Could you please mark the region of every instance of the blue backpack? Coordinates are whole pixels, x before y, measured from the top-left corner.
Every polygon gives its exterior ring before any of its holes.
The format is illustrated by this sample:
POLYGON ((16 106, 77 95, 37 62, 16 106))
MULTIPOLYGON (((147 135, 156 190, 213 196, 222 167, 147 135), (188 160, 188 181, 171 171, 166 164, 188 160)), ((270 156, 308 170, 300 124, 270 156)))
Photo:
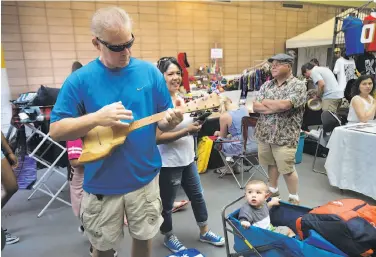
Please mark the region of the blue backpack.
POLYGON ((197 250, 195 249, 186 249, 188 250, 183 250, 171 255, 167 256, 168 257, 206 257, 197 250))

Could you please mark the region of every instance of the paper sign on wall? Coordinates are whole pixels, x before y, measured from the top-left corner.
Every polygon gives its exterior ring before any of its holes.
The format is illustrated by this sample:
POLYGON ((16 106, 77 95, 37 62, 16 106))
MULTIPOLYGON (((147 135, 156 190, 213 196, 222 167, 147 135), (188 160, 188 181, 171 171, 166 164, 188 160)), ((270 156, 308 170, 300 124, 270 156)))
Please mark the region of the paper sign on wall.
POLYGON ((222 59, 223 57, 223 49, 219 48, 212 48, 211 51, 211 59, 222 59))

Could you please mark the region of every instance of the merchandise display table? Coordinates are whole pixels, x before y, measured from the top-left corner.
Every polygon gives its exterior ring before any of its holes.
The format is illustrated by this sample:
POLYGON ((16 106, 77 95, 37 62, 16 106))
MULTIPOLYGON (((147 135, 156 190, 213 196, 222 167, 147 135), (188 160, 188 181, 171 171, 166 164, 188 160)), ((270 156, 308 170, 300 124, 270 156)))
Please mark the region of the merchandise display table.
POLYGON ((376 138, 376 123, 372 123, 368 124, 356 124, 338 127, 333 132, 328 143, 329 153, 325 165, 330 184, 341 189, 346 189, 361 193, 374 199, 376 199, 376 188, 374 184, 376 180, 376 164, 375 160, 376 138))

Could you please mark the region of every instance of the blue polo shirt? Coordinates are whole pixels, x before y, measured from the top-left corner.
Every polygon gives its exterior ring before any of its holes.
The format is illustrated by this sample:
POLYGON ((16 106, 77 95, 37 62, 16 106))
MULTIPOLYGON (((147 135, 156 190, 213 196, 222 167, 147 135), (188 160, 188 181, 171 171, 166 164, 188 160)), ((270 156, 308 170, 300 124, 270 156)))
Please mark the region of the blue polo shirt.
MULTIPOLYGON (((126 109, 132 110, 135 121, 173 107, 169 93, 163 76, 155 66, 142 60, 131 58, 129 65, 124 68, 114 71, 105 67, 98 58, 71 74, 63 84, 56 103, 51 114, 51 123, 67 118, 80 116, 83 109, 88 113, 94 113, 104 106, 121 100, 126 109)), ((111 155, 103 160, 85 164, 83 189, 89 193, 106 195, 123 194, 139 189, 150 182, 158 173, 161 166, 161 158, 156 143, 156 132, 157 122, 134 131, 129 134, 124 144, 116 148, 111 155)))

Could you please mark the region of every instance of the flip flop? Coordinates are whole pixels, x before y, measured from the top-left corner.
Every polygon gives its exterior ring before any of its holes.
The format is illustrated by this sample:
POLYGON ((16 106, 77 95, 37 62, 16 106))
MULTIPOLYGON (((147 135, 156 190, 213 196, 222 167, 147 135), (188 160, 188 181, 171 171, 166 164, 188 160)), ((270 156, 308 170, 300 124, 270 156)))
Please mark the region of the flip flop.
POLYGON ((179 204, 178 206, 173 208, 172 211, 172 213, 174 213, 181 210, 187 206, 188 205, 190 201, 184 200, 178 202, 179 204))

